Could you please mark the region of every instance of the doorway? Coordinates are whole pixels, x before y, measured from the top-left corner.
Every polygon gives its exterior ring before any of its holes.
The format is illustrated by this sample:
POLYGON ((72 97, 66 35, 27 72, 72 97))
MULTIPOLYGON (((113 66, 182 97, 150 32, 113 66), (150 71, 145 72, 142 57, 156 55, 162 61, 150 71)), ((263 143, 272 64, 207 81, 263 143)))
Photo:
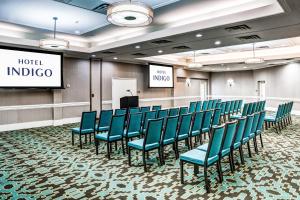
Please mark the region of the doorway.
POLYGON ((266 95, 266 82, 264 81, 258 81, 258 95, 260 99, 265 99, 266 95))
POLYGON ((207 80, 201 80, 200 85, 200 95, 202 100, 206 100, 207 98, 208 93, 207 80))
POLYGON ((126 96, 136 96, 137 94, 137 81, 136 79, 124 78, 113 78, 112 81, 112 109, 116 109, 120 108, 120 98, 126 96))

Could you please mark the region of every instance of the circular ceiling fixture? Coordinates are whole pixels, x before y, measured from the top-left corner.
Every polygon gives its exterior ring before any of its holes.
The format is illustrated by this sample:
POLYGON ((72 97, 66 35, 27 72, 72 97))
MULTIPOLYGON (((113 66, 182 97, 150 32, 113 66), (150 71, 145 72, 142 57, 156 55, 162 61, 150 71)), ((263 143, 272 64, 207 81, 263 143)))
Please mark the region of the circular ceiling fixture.
POLYGON ((145 4, 137 1, 133 1, 129 0, 131 1, 124 1, 115 3, 110 5, 107 10, 107 19, 109 22, 118 26, 131 27, 137 27, 149 25, 153 20, 153 16, 154 16, 152 8, 145 4))
POLYGON ((194 51, 194 55, 193 62, 189 63, 188 66, 190 68, 199 68, 204 66, 200 63, 198 62, 196 62, 196 51, 194 51))
POLYGON ((256 57, 255 54, 255 43, 253 43, 253 57, 251 58, 246 59, 245 62, 247 64, 259 64, 264 63, 264 59, 262 58, 256 57))
POLYGON ((57 17, 53 17, 54 23, 54 34, 53 38, 44 39, 40 40, 40 47, 45 49, 58 50, 63 50, 69 48, 69 41, 61 39, 57 39, 56 36, 56 22, 58 18, 57 17))

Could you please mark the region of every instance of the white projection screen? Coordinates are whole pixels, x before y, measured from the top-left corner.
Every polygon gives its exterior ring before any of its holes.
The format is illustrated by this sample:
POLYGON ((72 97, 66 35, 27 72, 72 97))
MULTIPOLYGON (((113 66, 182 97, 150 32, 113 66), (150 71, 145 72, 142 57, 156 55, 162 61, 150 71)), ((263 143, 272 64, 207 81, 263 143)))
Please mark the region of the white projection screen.
POLYGON ((173 66, 162 65, 158 64, 149 64, 149 88, 172 88, 174 87, 174 83, 173 66))
POLYGON ((63 88, 63 76, 62 72, 63 58, 63 54, 61 53, 43 51, 35 50, 31 50, 16 48, 0 47, 0 88, 63 88))

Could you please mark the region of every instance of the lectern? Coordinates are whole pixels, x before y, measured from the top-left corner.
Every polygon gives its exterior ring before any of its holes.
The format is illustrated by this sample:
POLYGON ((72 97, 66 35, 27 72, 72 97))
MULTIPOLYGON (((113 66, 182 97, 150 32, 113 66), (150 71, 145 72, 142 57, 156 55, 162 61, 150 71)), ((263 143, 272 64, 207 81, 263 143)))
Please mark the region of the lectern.
POLYGON ((125 109, 129 108, 134 107, 139 107, 139 97, 137 96, 127 96, 120 98, 120 108, 127 108, 125 109))

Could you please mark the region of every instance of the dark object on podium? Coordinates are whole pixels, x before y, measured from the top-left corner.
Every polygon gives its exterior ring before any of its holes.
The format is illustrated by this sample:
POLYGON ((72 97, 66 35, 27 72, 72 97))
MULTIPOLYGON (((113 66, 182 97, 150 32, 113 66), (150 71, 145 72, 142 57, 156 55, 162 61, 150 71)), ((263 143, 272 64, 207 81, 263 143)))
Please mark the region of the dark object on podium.
POLYGON ((139 107, 139 97, 137 96, 126 96, 121 98, 120 99, 120 108, 124 108, 139 107))

